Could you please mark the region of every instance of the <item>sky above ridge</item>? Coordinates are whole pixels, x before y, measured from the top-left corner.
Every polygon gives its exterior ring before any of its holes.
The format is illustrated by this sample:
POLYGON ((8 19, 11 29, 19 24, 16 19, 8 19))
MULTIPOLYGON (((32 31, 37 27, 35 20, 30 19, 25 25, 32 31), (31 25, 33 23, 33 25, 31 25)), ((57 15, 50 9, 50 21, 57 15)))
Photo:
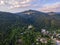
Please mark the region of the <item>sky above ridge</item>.
POLYGON ((31 9, 34 10, 36 10, 44 12, 60 12, 60 0, 0 0, 0 11, 13 12, 20 12, 31 9))

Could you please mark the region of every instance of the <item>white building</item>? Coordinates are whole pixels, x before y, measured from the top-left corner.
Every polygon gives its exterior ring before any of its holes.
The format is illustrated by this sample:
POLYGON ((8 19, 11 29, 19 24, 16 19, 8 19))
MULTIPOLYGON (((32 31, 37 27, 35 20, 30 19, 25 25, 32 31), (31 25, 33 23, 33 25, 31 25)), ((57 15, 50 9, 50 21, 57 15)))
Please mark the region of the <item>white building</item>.
POLYGON ((29 24, 28 29, 30 29, 34 26, 30 25, 29 24))

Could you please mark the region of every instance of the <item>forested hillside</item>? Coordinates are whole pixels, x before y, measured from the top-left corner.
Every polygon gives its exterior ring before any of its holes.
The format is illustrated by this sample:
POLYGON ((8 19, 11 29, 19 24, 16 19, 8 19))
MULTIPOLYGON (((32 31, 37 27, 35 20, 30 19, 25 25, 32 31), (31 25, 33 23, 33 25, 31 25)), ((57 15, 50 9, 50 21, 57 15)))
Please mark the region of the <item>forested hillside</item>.
POLYGON ((27 11, 15 13, 4 12, 0 12, 0 45, 51 45, 52 43, 52 41, 51 37, 55 35, 56 34, 60 33, 60 13, 51 12, 47 13, 37 11, 33 10, 29 10, 27 11), (46 41, 46 44, 43 40, 43 42, 39 41, 42 39, 46 41), (40 32, 43 30, 45 32, 40 32))

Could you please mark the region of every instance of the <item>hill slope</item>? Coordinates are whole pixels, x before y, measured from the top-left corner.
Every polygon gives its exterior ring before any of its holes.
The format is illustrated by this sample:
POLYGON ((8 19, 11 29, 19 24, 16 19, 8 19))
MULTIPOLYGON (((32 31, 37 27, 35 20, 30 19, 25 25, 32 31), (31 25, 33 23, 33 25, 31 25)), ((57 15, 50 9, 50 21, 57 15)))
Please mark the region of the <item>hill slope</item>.
POLYGON ((0 32, 6 30, 10 30, 10 26, 11 27, 15 25, 18 26, 22 26, 31 24, 37 28, 37 29, 41 28, 39 29, 44 28, 52 28, 50 27, 55 28, 60 28, 60 14, 58 13, 46 13, 33 10, 29 10, 27 11, 16 13, 2 12, 0 12, 0 32), (50 16, 50 14, 51 14, 51 15, 50 16))

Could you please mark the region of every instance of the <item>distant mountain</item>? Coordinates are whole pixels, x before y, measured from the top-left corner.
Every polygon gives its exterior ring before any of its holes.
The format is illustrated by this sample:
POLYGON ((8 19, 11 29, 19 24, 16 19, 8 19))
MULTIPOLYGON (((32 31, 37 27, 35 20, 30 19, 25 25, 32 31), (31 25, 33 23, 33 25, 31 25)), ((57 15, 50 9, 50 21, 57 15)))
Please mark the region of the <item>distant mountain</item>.
POLYGON ((47 13, 41 12, 34 10, 27 10, 27 11, 15 13, 4 12, 0 12, 0 32, 6 30, 10 30, 10 27, 15 26, 13 25, 20 26, 29 25, 30 24, 36 27, 38 28, 36 29, 47 28, 52 28, 50 27, 56 28, 60 28, 60 14, 58 13, 52 13, 54 12, 47 13))
POLYGON ((8 30, 10 30, 11 27, 15 26, 15 25, 18 26, 19 25, 19 26, 25 25, 27 23, 27 20, 25 20, 25 18, 22 18, 22 17, 16 14, 10 13, 9 12, 0 12, 0 33, 1 31, 4 31, 4 32, 8 30), (4 30, 6 30, 4 31, 4 30))
POLYGON ((40 25, 43 29, 43 27, 51 27, 53 22, 54 24, 52 25, 56 25, 54 26, 59 27, 60 25, 59 26, 60 22, 60 14, 59 13, 51 12, 47 13, 41 12, 34 10, 29 10, 22 12, 16 14, 21 16, 24 18, 28 19, 28 21, 29 23, 39 27, 40 25), (21 14, 22 14, 23 15, 21 15, 21 14))
POLYGON ((48 13, 48 15, 50 15, 51 21, 54 21, 54 23, 55 23, 56 27, 59 27, 60 28, 60 13, 57 13, 57 12, 48 13), (50 14, 51 14, 51 15, 50 14))
MULTIPOLYGON (((49 16, 45 13, 33 10, 27 10, 29 11, 25 11, 21 13, 28 15, 30 18, 34 18, 35 20, 39 18, 43 19, 41 18, 47 17, 49 16)), ((39 19, 39 20, 40 20, 40 19, 39 19)))
POLYGON ((60 12, 56 12, 54 13, 60 14, 60 12))

